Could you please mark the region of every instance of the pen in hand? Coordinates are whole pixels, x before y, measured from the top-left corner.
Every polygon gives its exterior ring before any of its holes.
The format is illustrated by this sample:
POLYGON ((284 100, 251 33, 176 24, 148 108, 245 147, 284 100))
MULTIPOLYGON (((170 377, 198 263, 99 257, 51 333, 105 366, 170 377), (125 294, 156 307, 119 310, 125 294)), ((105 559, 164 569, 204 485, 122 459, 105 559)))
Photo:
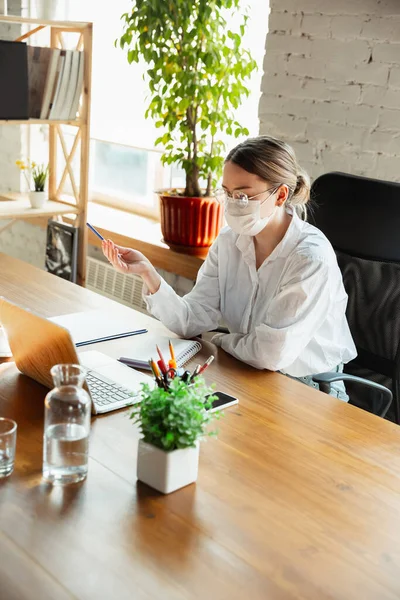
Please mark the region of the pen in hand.
MULTIPOLYGON (((106 243, 106 241, 105 239, 99 232, 95 227, 88 222, 86 222, 87 227, 103 242, 106 243)), ((118 253, 118 257, 121 259, 122 258, 120 253, 118 253)))
POLYGON ((89 223, 87 222, 86 224, 88 227, 100 240, 105 241, 104 237, 96 230, 96 228, 89 223))

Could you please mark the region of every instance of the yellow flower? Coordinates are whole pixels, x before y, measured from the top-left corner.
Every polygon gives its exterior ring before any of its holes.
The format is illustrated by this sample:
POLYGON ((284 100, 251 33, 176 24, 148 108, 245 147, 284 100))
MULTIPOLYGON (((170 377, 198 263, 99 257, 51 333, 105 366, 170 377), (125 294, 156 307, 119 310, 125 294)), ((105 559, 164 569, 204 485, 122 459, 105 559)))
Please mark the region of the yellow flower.
POLYGON ((15 163, 21 171, 25 169, 29 167, 24 163, 24 161, 22 160, 16 160, 15 163))
POLYGON ((35 168, 36 166, 36 164, 33 160, 31 163, 31 168, 35 168))

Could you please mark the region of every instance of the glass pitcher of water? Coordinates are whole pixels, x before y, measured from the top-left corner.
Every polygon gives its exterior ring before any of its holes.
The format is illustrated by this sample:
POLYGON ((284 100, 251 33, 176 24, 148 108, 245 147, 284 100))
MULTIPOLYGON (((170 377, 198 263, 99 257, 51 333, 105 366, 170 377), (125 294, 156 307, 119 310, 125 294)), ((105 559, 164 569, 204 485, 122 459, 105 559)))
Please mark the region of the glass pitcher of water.
POLYGON ((65 484, 78 482, 86 477, 88 465, 88 449, 90 428, 91 406, 91 400, 89 395, 83 388, 86 372, 80 365, 70 364, 57 364, 50 370, 55 387, 47 395, 45 399, 45 412, 43 458, 43 477, 47 482, 65 484))

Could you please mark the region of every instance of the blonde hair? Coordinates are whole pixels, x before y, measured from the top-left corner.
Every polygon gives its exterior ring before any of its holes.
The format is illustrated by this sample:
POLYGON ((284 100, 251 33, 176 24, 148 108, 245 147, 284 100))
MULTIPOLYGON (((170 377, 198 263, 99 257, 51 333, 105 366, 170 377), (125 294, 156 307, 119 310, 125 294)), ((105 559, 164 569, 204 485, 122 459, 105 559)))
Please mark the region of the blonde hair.
POLYGON ((299 167, 293 148, 281 140, 267 136, 261 136, 250 138, 238 145, 229 152, 225 162, 231 162, 277 187, 283 184, 287 185, 289 189, 287 204, 294 207, 299 216, 305 220, 307 216, 307 210, 306 205, 310 197, 310 179, 307 173, 299 167))

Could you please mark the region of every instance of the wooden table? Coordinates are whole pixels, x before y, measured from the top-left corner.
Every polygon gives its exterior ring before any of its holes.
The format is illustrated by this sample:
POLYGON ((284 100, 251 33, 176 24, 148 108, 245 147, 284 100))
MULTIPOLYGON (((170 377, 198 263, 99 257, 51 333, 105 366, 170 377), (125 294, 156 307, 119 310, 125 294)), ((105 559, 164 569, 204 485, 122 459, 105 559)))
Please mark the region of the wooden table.
MULTIPOLYGON (((208 372, 208 380, 217 382, 217 387, 240 397, 240 405, 228 410, 219 425, 219 438, 202 444, 198 483, 165 497, 136 482, 135 467, 138 434, 123 411, 95 418, 92 423, 89 472, 86 482, 65 488, 47 486, 41 479, 44 388, 18 373, 11 362, 0 366, 0 415, 18 420, 16 468, 12 476, 0 484, 0 599, 5 600, 37 600, 79 599, 92 600, 227 599, 379 600, 400 599, 400 428, 280 375, 255 371, 217 350, 217 359, 208 372)), ((108 300, 13 259, 0 255, 0 293, 45 315, 109 306, 111 311, 124 309, 108 300)), ((127 348, 128 340, 101 344, 101 351, 115 355, 127 348)), ((162 329, 161 325, 137 313, 138 322, 162 329)), ((203 349, 203 358, 209 354, 211 346, 203 349)))

